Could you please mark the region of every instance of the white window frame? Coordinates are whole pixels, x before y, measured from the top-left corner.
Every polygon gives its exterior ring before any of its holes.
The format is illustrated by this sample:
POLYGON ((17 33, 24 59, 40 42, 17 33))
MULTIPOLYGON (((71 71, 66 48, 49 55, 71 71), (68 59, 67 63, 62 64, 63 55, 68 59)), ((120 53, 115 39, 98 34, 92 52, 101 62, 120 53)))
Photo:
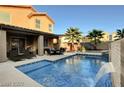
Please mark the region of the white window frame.
POLYGON ((53 29, 53 24, 49 24, 49 31, 51 31, 52 33, 53 29), (50 28, 50 26, 51 26, 51 27, 50 28))
POLYGON ((35 19, 35 28, 37 29, 41 29, 41 20, 37 19, 35 19), (39 21, 39 23, 36 22, 39 21))

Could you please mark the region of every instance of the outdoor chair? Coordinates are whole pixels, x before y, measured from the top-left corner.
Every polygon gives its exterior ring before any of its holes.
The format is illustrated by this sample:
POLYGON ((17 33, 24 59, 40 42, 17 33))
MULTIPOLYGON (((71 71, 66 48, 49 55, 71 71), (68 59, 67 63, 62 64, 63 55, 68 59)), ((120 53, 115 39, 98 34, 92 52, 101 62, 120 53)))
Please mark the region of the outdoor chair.
POLYGON ((24 54, 25 58, 30 59, 35 56, 33 52, 32 52, 27 49, 28 50, 25 50, 24 54))
POLYGON ((60 49, 56 49, 55 52, 56 56, 58 54, 59 55, 64 53, 64 51, 61 47, 60 49))
POLYGON ((45 53, 46 51, 48 55, 59 55, 64 53, 65 52, 65 48, 56 49, 52 49, 48 48, 44 50, 45 53))
POLYGON ((47 52, 48 55, 52 55, 55 54, 55 50, 53 49, 48 48, 44 49, 45 54, 47 52))
POLYGON ((24 57, 24 55, 20 55, 18 54, 18 50, 10 50, 9 53, 9 57, 8 55, 9 59, 10 59, 14 61, 21 61, 24 57))
POLYGON ((29 51, 28 49, 23 51, 23 53, 18 53, 18 50, 16 49, 12 50, 10 50, 8 54, 9 59, 15 61, 21 61, 23 59, 30 59, 35 56, 34 53, 29 51))
POLYGON ((60 48, 60 50, 63 54, 66 50, 66 48, 60 48))

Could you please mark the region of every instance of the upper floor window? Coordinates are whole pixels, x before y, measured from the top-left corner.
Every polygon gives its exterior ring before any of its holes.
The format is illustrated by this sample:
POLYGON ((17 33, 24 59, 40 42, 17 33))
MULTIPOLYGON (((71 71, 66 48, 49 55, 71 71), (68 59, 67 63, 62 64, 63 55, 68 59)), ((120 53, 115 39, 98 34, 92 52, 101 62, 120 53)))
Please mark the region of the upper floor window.
POLYGON ((35 27, 39 29, 40 29, 40 27, 41 23, 39 19, 36 19, 35 22, 35 27))
POLYGON ((53 25, 51 24, 49 24, 49 31, 53 31, 53 25))
POLYGON ((6 23, 10 23, 10 14, 5 12, 0 12, 0 22, 6 23))

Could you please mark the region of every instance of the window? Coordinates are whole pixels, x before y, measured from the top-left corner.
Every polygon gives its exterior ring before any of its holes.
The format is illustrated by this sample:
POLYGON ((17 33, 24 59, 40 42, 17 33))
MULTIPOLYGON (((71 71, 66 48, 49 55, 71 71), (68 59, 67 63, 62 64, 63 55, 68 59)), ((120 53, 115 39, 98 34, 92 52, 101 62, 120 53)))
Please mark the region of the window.
POLYGON ((10 23, 10 14, 5 12, 0 12, 0 22, 9 23, 10 23))
POLYGON ((53 31, 53 25, 51 24, 49 24, 49 31, 53 31))
POLYGON ((35 22, 35 27, 39 29, 40 29, 40 20, 36 19, 35 22))
POLYGON ((112 41, 112 35, 109 35, 109 40, 112 41))

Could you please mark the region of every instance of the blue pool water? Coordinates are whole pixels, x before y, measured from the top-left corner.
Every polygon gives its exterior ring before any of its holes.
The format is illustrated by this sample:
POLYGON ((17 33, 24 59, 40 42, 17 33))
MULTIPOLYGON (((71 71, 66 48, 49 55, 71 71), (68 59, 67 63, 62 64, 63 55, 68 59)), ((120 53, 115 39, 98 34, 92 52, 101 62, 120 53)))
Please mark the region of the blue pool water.
POLYGON ((24 65, 17 67, 17 69, 18 69, 27 75, 31 78, 39 83, 44 86, 49 87, 110 87, 112 86, 111 77, 111 73, 108 73, 104 75, 101 79, 96 82, 96 75, 100 68, 103 64, 104 63, 108 61, 108 59, 102 56, 98 56, 78 55, 74 55, 76 56, 71 56, 67 58, 66 58, 53 62, 46 60, 40 61, 35 63, 24 65))

